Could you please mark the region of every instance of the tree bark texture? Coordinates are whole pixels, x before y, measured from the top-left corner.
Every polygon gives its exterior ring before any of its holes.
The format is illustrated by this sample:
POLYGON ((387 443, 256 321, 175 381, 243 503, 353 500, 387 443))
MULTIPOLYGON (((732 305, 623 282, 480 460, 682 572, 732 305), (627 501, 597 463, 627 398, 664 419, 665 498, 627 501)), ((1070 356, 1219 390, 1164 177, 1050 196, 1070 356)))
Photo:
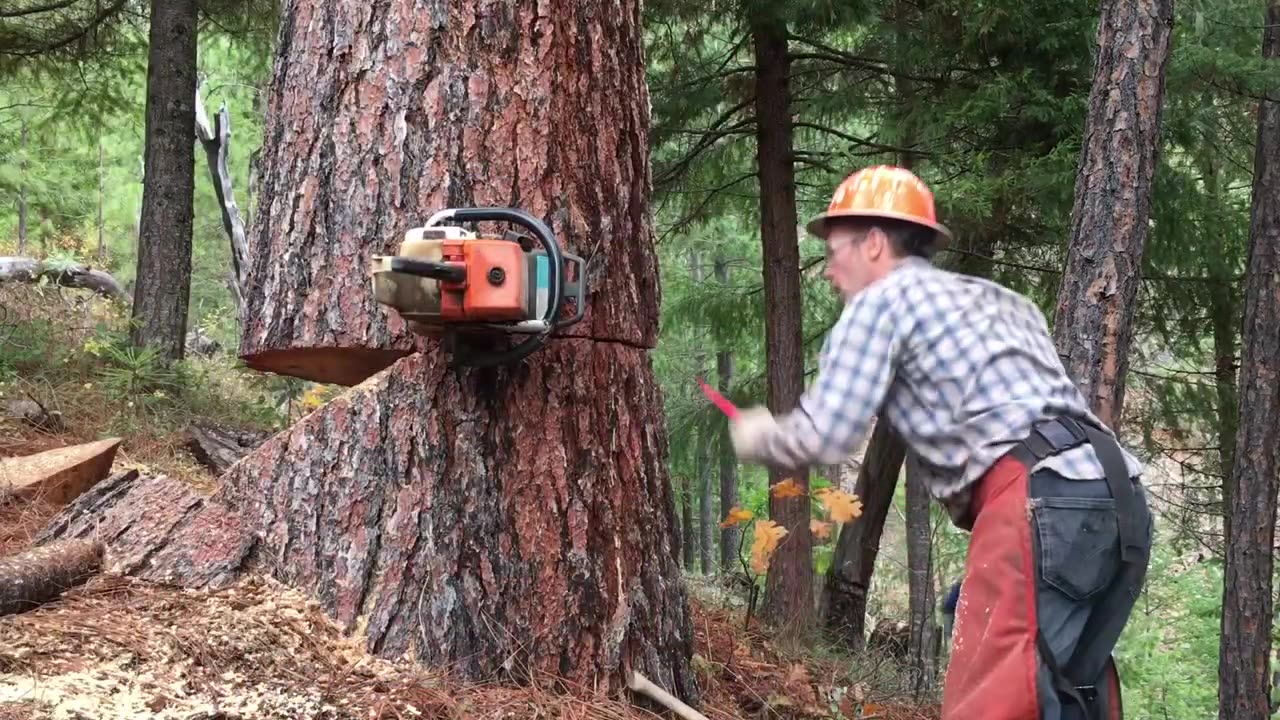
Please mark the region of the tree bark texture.
MULTIPOLYGON (((1254 165, 1253 201, 1242 342, 1239 430, 1233 469, 1234 481, 1230 511, 1232 531, 1226 554, 1219 673, 1219 713, 1224 720, 1261 720, 1270 717, 1269 669, 1273 615, 1272 581, 1277 482, 1280 471, 1280 322, 1280 84, 1275 85, 1260 105, 1254 165)), ((1262 53, 1271 66, 1280 68, 1280 0, 1269 0, 1262 53)))
POLYGON ((932 568, 932 546, 931 497, 927 486, 919 479, 914 460, 907 460, 906 493, 907 497, 906 522, 909 589, 910 640, 908 650, 908 668, 911 678, 912 691, 917 700, 935 692, 940 635, 934 612, 936 606, 932 568))
POLYGON ((709 575, 714 572, 713 557, 715 549, 713 528, 715 527, 711 488, 712 476, 712 444, 709 436, 700 443, 698 472, 699 532, 699 558, 702 575, 709 575))
MULTIPOLYGON (((720 510, 721 517, 727 514, 737 504, 737 459, 729 445, 725 444, 721 449, 719 458, 720 510)), ((735 525, 720 530, 720 567, 725 570, 730 570, 736 566, 739 540, 741 530, 735 525)), ((734 369, 732 351, 720 349, 717 353, 717 379, 719 391, 727 397, 731 391, 734 369)), ((729 280, 728 264, 722 256, 716 256, 714 271, 717 281, 727 287, 729 280)))
POLYGON ((145 169, 139 244, 132 318, 139 324, 130 332, 133 344, 157 348, 164 359, 182 359, 187 328, 191 273, 194 185, 194 134, 197 45, 197 0, 152 0, 149 27, 149 55, 147 81, 145 169))
POLYGON ((375 303, 366 271, 371 254, 394 252, 407 231, 441 208, 467 206, 517 206, 549 224, 563 248, 591 261, 586 317, 560 334, 647 348, 656 344, 659 286, 649 215, 648 115, 639 3, 555 0, 538 5, 504 0, 336 1, 292 0, 286 4, 266 111, 260 198, 249 232, 250 255, 240 352, 249 367, 329 383, 355 385, 409 352, 436 348, 436 341, 414 336, 397 314, 375 303))
POLYGON ((259 568, 313 596, 349 631, 361 633, 370 651, 392 658, 408 651, 429 666, 445 667, 474 680, 561 677, 584 687, 622 688, 626 663, 687 702, 695 700, 691 621, 678 567, 674 504, 664 466, 665 452, 658 392, 643 354, 619 344, 571 340, 542 351, 550 357, 507 391, 490 377, 456 376, 437 353, 410 356, 273 437, 226 472, 218 491, 207 501, 166 484, 118 489, 112 496, 130 493, 109 511, 79 512, 51 537, 93 532, 92 516, 101 518, 103 538, 123 538, 108 553, 151 561, 130 567, 143 576, 197 586, 222 586, 246 567, 259 568), (602 392, 615 387, 627 403, 602 392), (120 533, 146 521, 148 530, 120 533), (558 372, 572 362, 575 373, 558 372))
POLYGON ((105 544, 103 571, 134 576, 149 581, 198 588, 224 588, 245 570, 251 567, 256 542, 248 525, 226 506, 210 502, 185 482, 165 476, 147 476, 131 469, 100 481, 53 517, 33 542, 38 547, 67 539, 99 540, 105 544))
POLYGON ((103 547, 100 542, 86 540, 66 540, 29 549, 8 557, 0 558, 0 616, 24 612, 56 598, 63 592, 84 582, 101 568, 103 547))
POLYGON ((1173 0, 1103 0, 1097 35, 1097 52, 1072 211, 1072 230, 1055 312, 1054 337, 1067 370, 1102 421, 1117 429, 1121 420, 1134 306, 1140 281, 1151 203, 1152 181, 1160 145, 1159 132, 1173 15, 1173 0))
POLYGON ((861 651, 865 644, 867 600, 883 529, 890 510, 906 451, 905 445, 886 420, 880 417, 875 424, 858 478, 855 491, 863 503, 863 513, 856 521, 842 526, 825 583, 823 604, 825 609, 824 624, 828 635, 855 652, 861 651))
MULTIPOLYGON (((803 391, 804 358, 801 313, 800 263, 797 230, 790 88, 790 65, 786 24, 776 17, 757 15, 750 20, 755 54, 755 99, 765 306, 767 405, 775 414, 795 408, 803 391)), ((769 517, 789 531, 771 561, 766 584, 766 595, 762 615, 766 621, 787 630, 806 631, 814 616, 809 495, 780 499, 769 496, 769 517)), ((770 486, 789 477, 807 491, 809 481, 807 468, 770 468, 770 486)))

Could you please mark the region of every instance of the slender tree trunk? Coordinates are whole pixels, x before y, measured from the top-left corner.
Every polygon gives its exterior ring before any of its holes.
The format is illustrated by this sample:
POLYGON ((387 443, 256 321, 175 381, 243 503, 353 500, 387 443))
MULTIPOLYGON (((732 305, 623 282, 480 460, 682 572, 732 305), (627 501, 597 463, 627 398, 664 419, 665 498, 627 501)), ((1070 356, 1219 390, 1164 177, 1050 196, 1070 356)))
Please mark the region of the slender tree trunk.
POLYGON ((876 421, 858 478, 855 491, 863 503, 863 513, 856 521, 842 525, 825 585, 823 605, 825 609, 824 626, 832 638, 857 653, 865 647, 867 600, 884 526, 890 509, 905 456, 905 445, 882 416, 876 421))
MULTIPOLYGON (((695 449, 695 482, 698 511, 697 529, 698 535, 698 559, 703 575, 710 574, 714 549, 712 535, 712 514, 710 488, 712 466, 711 445, 709 434, 703 430, 699 435, 695 449)), ((691 279, 696 286, 705 280, 705 271, 700 252, 695 248, 691 248, 689 256, 691 279)), ((694 354, 695 373, 699 377, 705 377, 707 370, 707 353, 699 348, 694 354)))
POLYGON ((682 482, 681 505, 681 536, 683 568, 689 572, 694 572, 696 565, 698 535, 695 533, 694 510, 694 480, 691 476, 685 475, 682 482))
MULTIPOLYGON (((1231 277, 1236 271, 1217 256, 1208 256, 1209 273, 1220 277, 1210 288, 1210 310, 1214 344, 1217 423, 1223 523, 1223 547, 1230 543, 1231 524, 1230 519, 1232 472, 1237 434, 1238 413, 1237 338, 1239 330, 1237 292, 1231 277)), ((1207 196, 1220 201, 1220 160, 1215 153, 1208 153, 1200 161, 1207 196)))
POLYGON ((932 576, 932 524, 930 511, 931 497, 927 486, 918 474, 916 463, 913 458, 907 460, 906 487, 907 504, 906 515, 907 550, 909 574, 910 638, 908 649, 908 665, 911 676, 912 691, 917 700, 935 691, 939 632, 934 612, 936 601, 932 576))
POLYGON ((190 291, 194 190, 194 134, 198 3, 194 0, 152 0, 149 36, 150 41, 147 86, 145 171, 140 234, 134 294, 133 317, 137 324, 130 334, 134 345, 156 347, 164 359, 179 360, 184 353, 190 291))
MULTIPOLYGON (((775 414, 795 408, 803 391, 804 360, 801 315, 801 294, 794 177, 790 85, 790 64, 785 23, 777 17, 758 15, 750 18, 755 54, 757 148, 763 249, 767 378, 768 382, 767 405, 775 414)), ((786 632, 804 633, 813 621, 814 610, 809 497, 807 493, 799 497, 779 499, 769 496, 770 518, 789 531, 770 562, 763 617, 786 632)), ((788 477, 807 490, 808 468, 770 468, 770 486, 788 477)))
MULTIPOLYGON (((1229 512, 1233 531, 1226 551, 1219 672, 1219 714, 1223 720, 1263 720, 1270 717, 1270 659, 1273 618, 1273 553, 1276 517, 1277 477, 1280 473, 1280 323, 1280 82, 1271 87, 1269 98, 1260 102, 1255 155, 1249 259, 1246 285, 1240 381, 1239 431, 1233 466, 1234 485, 1229 512)), ((1271 76, 1280 76, 1280 0, 1268 0, 1262 55, 1275 70, 1271 76)))
POLYGON ((28 143, 28 124, 24 117, 21 122, 20 133, 20 145, 22 156, 19 165, 20 179, 17 202, 18 224, 18 255, 26 255, 28 234, 27 219, 28 209, 26 199, 26 179, 28 143))
POLYGON ((1140 279, 1151 204, 1152 181, 1160 145, 1159 133, 1173 14, 1173 0, 1103 0, 1097 35, 1098 48, 1076 184, 1068 256, 1059 291, 1054 326, 1055 339, 1067 370, 1101 420, 1117 430, 1121 420, 1133 316, 1140 279))
POLYGON ((100 263, 106 256, 105 239, 104 207, 105 197, 105 169, 103 145, 100 137, 98 143, 98 195, 96 225, 97 233, 97 246, 96 255, 100 263))
POLYGON ((1231 506, 1234 458, 1236 448, 1238 419, 1237 338, 1238 303, 1230 280, 1224 279, 1212 287, 1210 308, 1213 328, 1215 363, 1216 407, 1222 494, 1224 545, 1231 543, 1231 518, 1228 510, 1231 506))
POLYGON ((700 442, 698 470, 699 504, 699 537, 700 565, 703 575, 709 575, 714 572, 713 557, 715 549, 713 528, 715 527, 711 488, 712 472, 711 438, 707 437, 700 442))
MULTIPOLYGON (((737 505, 737 475, 738 463, 731 447, 726 443, 721 449, 719 460, 720 500, 721 516, 727 514, 730 509, 737 505)), ((720 534, 720 566, 723 571, 736 567, 740 530, 738 525, 722 528, 720 534)), ((720 350, 717 354, 717 364, 718 386, 721 393, 727 395, 731 390, 734 369, 732 352, 728 350, 720 350)), ((729 282, 728 264, 721 255, 716 257, 714 271, 717 281, 722 285, 727 286, 729 282)))

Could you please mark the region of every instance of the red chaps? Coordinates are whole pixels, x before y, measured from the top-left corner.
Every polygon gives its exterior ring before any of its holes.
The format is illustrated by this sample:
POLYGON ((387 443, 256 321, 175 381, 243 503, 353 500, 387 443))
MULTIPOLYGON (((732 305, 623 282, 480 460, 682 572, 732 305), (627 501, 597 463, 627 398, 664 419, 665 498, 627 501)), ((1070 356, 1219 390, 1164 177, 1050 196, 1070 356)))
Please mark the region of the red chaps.
MULTIPOLYGON (((975 485, 972 509, 973 525, 960 599, 956 610, 952 650, 945 679, 942 720, 1061 720, 1085 716, 1075 707, 1060 706, 1057 698, 1046 699, 1053 687, 1038 651, 1038 593, 1056 592, 1041 582, 1042 543, 1048 538, 1063 558, 1076 547, 1074 517, 1065 515, 1036 517, 1036 504, 1029 502, 1030 482, 1026 465, 1011 457, 1004 457, 975 485), (1047 530, 1043 517, 1051 517, 1058 525, 1047 530), (1056 538, 1045 534, 1060 531, 1056 538)), ((1079 599, 1054 598, 1052 623, 1060 623, 1054 628, 1045 627, 1046 636, 1058 638, 1055 653, 1070 656, 1074 648, 1092 647, 1085 652, 1100 653, 1107 662, 1098 695, 1108 706, 1106 717, 1113 720, 1121 718, 1118 677, 1108 653, 1132 606, 1125 602, 1138 593, 1125 590, 1123 601, 1113 602, 1110 587, 1132 588, 1134 578, 1118 571, 1097 570, 1111 574, 1096 580, 1094 589, 1079 594, 1079 599), (1100 609, 1081 609, 1076 615, 1120 612, 1123 616, 1068 625, 1057 608, 1073 602, 1077 609, 1094 602, 1100 609)), ((1100 505, 1104 500, 1076 501, 1077 506, 1100 505)), ((1068 657, 1057 657, 1058 665, 1065 665, 1068 657)), ((1069 501, 1061 501, 1060 507, 1073 507, 1069 501)))

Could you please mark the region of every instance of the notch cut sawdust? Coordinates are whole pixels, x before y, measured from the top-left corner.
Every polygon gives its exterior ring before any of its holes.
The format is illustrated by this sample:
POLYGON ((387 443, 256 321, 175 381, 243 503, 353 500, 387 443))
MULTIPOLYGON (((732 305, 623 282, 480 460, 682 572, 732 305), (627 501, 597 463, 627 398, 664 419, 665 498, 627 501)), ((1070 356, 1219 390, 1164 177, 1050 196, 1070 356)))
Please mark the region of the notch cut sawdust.
MULTIPOLYGON (((632 720, 656 717, 637 707, 579 689, 568 695, 534 687, 462 684, 409 663, 376 659, 343 634, 314 601, 271 580, 250 576, 231 588, 216 592, 186 591, 105 574, 41 609, 0 619, 0 720, 150 718, 156 720, 227 720, 419 718, 485 720, 492 718, 590 718, 632 720)), ((859 709, 846 700, 831 714, 831 689, 847 682, 849 668, 827 660, 791 661, 772 652, 763 636, 742 630, 740 614, 695 605, 697 668, 704 694, 703 713, 713 720, 766 717, 784 719, 859 717, 859 711, 876 710, 861 717, 889 720, 930 720, 937 712, 870 704, 859 709), (828 713, 817 714, 815 705, 827 705, 828 713)))

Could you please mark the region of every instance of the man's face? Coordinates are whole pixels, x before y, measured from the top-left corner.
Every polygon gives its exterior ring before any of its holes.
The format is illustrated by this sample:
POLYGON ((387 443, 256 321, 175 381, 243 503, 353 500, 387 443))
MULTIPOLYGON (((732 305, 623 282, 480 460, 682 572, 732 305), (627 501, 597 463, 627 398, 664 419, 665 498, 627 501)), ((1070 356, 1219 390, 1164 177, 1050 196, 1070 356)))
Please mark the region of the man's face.
POLYGON ((823 275, 843 300, 847 301, 875 281, 876 260, 879 254, 882 234, 874 230, 869 231, 840 224, 832 228, 828 234, 825 243, 826 261, 823 275))

